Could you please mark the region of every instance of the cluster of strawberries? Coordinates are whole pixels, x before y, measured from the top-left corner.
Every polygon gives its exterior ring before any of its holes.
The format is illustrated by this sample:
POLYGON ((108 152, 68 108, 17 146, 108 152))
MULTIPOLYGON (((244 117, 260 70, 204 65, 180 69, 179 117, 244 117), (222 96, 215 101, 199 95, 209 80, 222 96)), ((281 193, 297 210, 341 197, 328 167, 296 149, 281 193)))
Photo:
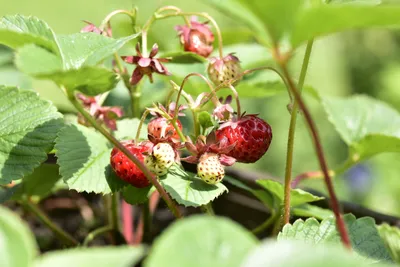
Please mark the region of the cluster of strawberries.
MULTIPOLYGON (((179 136, 170 121, 163 117, 157 117, 151 120, 148 126, 148 132, 149 140, 136 143, 134 141, 130 141, 123 143, 127 149, 148 167, 156 176, 162 176, 168 173, 168 169, 176 162, 179 163, 180 160, 197 164, 197 174, 203 181, 209 184, 215 184, 220 182, 225 175, 224 166, 230 166, 236 162, 249 163, 253 163, 262 157, 268 149, 272 139, 272 131, 270 125, 255 115, 245 115, 241 116, 235 116, 230 120, 221 124, 217 130, 213 130, 207 137, 200 135, 195 143, 192 143, 189 138, 184 144, 179 141, 179 136), (185 148, 192 154, 184 158, 180 158, 179 149, 185 148)), ((136 187, 145 187, 149 185, 149 182, 141 170, 134 164, 118 149, 114 148, 111 153, 111 166, 120 178, 136 187)), ((182 125, 178 119, 176 122, 180 130, 182 130, 182 125)))
MULTIPOLYGON (((230 166, 236 162, 253 163, 260 159, 268 149, 272 138, 272 131, 270 125, 256 115, 234 114, 229 98, 224 104, 219 103, 212 114, 218 122, 218 127, 214 127, 207 136, 200 135, 194 143, 189 137, 185 137, 185 142, 181 141, 183 127, 179 119, 166 119, 176 117, 175 112, 180 112, 179 107, 176 111, 174 102, 167 110, 160 105, 159 109, 169 116, 156 112, 152 114, 156 116, 148 123, 148 140, 139 142, 131 140, 122 143, 125 147, 142 162, 146 165, 151 172, 158 176, 166 175, 173 164, 182 161, 197 164, 197 174, 205 183, 214 184, 221 182, 225 174, 224 166, 230 166), (191 155, 184 158, 180 157, 180 152, 184 147, 191 155)), ((207 58, 213 50, 214 36, 207 23, 199 23, 193 18, 189 25, 177 26, 176 28, 185 51, 192 52, 207 58)), ((161 64, 169 60, 164 58, 155 58, 159 48, 156 43, 148 55, 143 55, 138 44, 136 50, 138 55, 123 57, 125 62, 136 65, 130 80, 131 85, 136 85, 145 75, 153 82, 152 73, 167 75, 171 73, 161 64)), ((208 75, 211 81, 217 86, 226 86, 236 83, 240 76, 241 70, 239 59, 233 53, 221 58, 217 57, 209 58, 208 75)), ((139 188, 146 187, 150 185, 148 180, 140 169, 133 163, 118 149, 114 148, 111 153, 110 163, 117 175, 123 180, 139 188)), ((97 28, 90 24, 85 31, 93 31, 97 28)))

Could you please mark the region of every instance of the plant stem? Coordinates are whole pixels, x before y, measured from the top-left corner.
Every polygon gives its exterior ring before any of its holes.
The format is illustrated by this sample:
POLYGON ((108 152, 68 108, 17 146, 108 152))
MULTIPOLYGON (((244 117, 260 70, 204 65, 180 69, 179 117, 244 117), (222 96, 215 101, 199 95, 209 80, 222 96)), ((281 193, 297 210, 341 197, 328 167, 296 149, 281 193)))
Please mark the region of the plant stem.
POLYGON ((130 159, 144 174, 149 181, 155 186, 157 190, 160 194, 175 217, 180 218, 182 217, 178 208, 164 189, 158 181, 156 177, 150 172, 148 168, 123 145, 113 136, 104 128, 98 124, 94 118, 86 111, 76 99, 72 93, 69 97, 70 102, 74 105, 77 110, 87 119, 89 123, 105 137, 118 149, 130 159))
POLYGON ((234 87, 234 86, 230 84, 229 87, 233 94, 236 101, 237 111, 238 116, 239 118, 242 114, 241 111, 241 107, 238 93, 234 87))
POLYGON ((258 234, 262 232, 272 225, 276 218, 277 217, 275 212, 272 212, 271 216, 264 222, 260 225, 255 228, 251 231, 254 234, 258 234))
POLYGON ((307 107, 303 101, 301 96, 288 71, 286 59, 281 61, 279 51, 276 47, 276 53, 277 61, 280 65, 284 76, 288 82, 289 88, 299 106, 302 110, 310 131, 316 152, 319 163, 322 171, 324 175, 325 183, 327 187, 331 201, 331 206, 335 216, 338 231, 341 237, 342 242, 346 248, 351 249, 351 244, 349 236, 343 218, 341 214, 339 203, 335 193, 333 185, 329 174, 329 170, 326 162, 323 150, 318 132, 314 122, 310 113, 307 107))
MULTIPOLYGON (((287 151, 285 172, 284 189, 284 204, 283 225, 289 223, 290 215, 290 204, 291 180, 293 161, 293 157, 295 137, 296 126, 298 111, 298 105, 297 101, 294 101, 293 107, 291 112, 291 116, 289 129, 288 136, 287 151)), ((302 90, 308 67, 313 44, 313 40, 310 40, 307 44, 299 80, 298 85, 298 92, 300 96, 302 91, 302 90)))
POLYGON ((106 226, 101 227, 97 229, 96 229, 88 234, 84 240, 82 245, 83 247, 87 247, 91 241, 92 241, 98 236, 111 231, 114 229, 110 226, 108 225, 106 226))
POLYGON ((205 205, 202 205, 201 208, 203 211, 203 212, 209 214, 207 215, 215 216, 215 213, 212 206, 212 203, 211 202, 205 205))
POLYGON ((53 222, 38 206, 34 204, 29 201, 25 201, 21 203, 25 209, 29 211, 35 215, 38 219, 57 235, 62 242, 67 246, 71 247, 76 246, 80 243, 79 242, 53 222))

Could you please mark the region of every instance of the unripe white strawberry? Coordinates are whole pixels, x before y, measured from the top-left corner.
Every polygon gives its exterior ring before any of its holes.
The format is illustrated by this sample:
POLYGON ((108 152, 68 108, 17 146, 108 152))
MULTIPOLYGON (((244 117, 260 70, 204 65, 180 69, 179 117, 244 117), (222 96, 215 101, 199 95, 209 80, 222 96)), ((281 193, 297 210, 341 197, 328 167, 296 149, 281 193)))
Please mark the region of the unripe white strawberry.
POLYGON ((213 153, 205 153, 200 157, 199 162, 197 166, 197 173, 200 178, 204 181, 209 184, 216 184, 220 182, 223 178, 225 174, 224 168, 222 164, 220 162, 219 157, 217 154, 213 153))
POLYGON ((150 155, 146 156, 146 157, 144 161, 146 166, 154 173, 159 176, 163 176, 163 175, 167 174, 169 168, 173 165, 175 158, 175 152, 171 145, 167 143, 158 143, 153 147, 152 152, 150 155))
MULTIPOLYGON (((231 53, 223 58, 210 58, 210 62, 207 71, 208 71, 208 75, 211 81, 217 86, 223 83, 229 83, 230 80, 234 79, 241 73, 241 69, 240 62, 238 58, 231 53)), ((231 85, 235 85, 240 81, 237 81, 231 85)))

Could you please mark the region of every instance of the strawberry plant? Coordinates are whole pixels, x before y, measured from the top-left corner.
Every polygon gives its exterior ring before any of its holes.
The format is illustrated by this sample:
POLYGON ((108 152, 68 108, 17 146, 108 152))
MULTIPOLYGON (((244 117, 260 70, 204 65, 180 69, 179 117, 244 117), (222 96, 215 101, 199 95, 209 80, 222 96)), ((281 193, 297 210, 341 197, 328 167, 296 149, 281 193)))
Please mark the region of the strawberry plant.
POLYGON ((0 267, 51 266, 194 266, 366 266, 372 263, 378 266, 400 263, 399 219, 369 211, 369 217, 343 210, 334 181, 353 167, 385 152, 400 153, 400 113, 388 104, 367 95, 334 97, 305 82, 315 43, 329 34, 360 28, 399 26, 400 7, 380 1, 356 0, 203 0, 207 5, 234 19, 243 31, 234 31, 234 42, 224 45, 230 34, 219 26, 219 21, 207 13, 166 6, 156 9, 144 23, 138 23, 140 8, 113 10, 99 24, 86 21, 73 34, 58 34, 44 21, 34 16, 6 15, 0 19, 0 64, 11 64, 13 71, 28 81, 26 86, 21 86, 21 80, 0 85, 0 248, 0 267), (307 127, 309 138, 300 140, 314 149, 305 160, 318 162, 319 169, 294 174, 296 124, 299 120, 307 127), (336 166, 329 161, 331 153, 323 139, 321 121, 329 121, 348 150, 347 159, 336 166), (255 105, 250 100, 275 96, 285 92, 285 107, 278 111, 268 110, 278 115, 281 122, 287 118, 284 131, 255 105), (168 30, 175 33, 176 51, 156 42, 154 27, 158 22, 176 18, 182 21, 168 30), (266 157, 285 157, 285 168, 277 179, 269 177, 267 168, 251 177, 251 169, 266 157), (31 80, 53 82, 70 111, 32 89, 31 80), (324 181, 326 196, 301 186, 310 178, 324 181), (76 215, 62 214, 61 220, 47 212, 57 206, 78 211, 76 215), (130 34, 121 35, 114 21, 122 17, 127 18, 130 34), (286 154, 269 153, 285 135, 286 154), (41 236, 34 226, 39 222, 43 230, 55 235, 50 239, 41 236), (124 92, 124 100, 114 96, 116 91, 124 92), (312 105, 317 105, 325 111, 316 113, 312 105), (253 214, 261 211, 261 219, 253 219, 253 214), (251 202, 243 212, 240 207, 251 202), (293 70, 300 69, 298 78, 293 70))

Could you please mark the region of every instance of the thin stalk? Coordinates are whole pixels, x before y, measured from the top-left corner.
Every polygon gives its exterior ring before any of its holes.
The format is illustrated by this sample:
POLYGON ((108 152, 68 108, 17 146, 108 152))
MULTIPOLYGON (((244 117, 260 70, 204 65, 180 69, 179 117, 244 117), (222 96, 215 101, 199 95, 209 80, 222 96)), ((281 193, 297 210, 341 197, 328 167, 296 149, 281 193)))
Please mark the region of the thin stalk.
POLYGON ((234 86, 230 84, 229 86, 230 90, 234 93, 233 94, 236 101, 237 109, 237 113, 239 117, 240 117, 242 113, 241 112, 241 107, 239 98, 238 93, 234 87, 234 86))
POLYGON ((38 206, 28 201, 25 201, 21 203, 25 209, 32 213, 57 236, 65 245, 71 247, 76 246, 80 243, 68 233, 66 232, 53 222, 38 206))
POLYGON ((270 227, 273 224, 277 217, 275 212, 273 212, 269 218, 264 222, 260 225, 255 228, 251 231, 254 234, 258 234, 264 231, 270 227))
MULTIPOLYGON (((335 193, 334 189, 329 173, 329 169, 326 162, 318 131, 313 120, 311 115, 300 94, 289 73, 286 63, 286 61, 282 61, 278 59, 278 63, 280 64, 283 74, 287 81, 289 86, 288 90, 290 90, 299 106, 303 112, 306 121, 308 126, 311 133, 312 139, 316 152, 319 163, 322 171, 324 175, 325 183, 327 187, 331 201, 331 206, 335 216, 338 231, 341 237, 342 242, 346 248, 351 249, 351 244, 347 230, 343 218, 341 214, 339 203, 335 193)), ((279 50, 277 54, 279 58, 279 50)))
POLYGON ((205 205, 202 205, 201 208, 203 212, 209 214, 207 215, 215 216, 215 213, 212 206, 211 202, 205 205))
POLYGON ((133 22, 135 19, 135 14, 132 13, 132 12, 125 10, 115 10, 107 15, 105 19, 104 19, 99 27, 100 30, 104 30, 104 29, 106 26, 110 21, 112 17, 118 14, 124 14, 128 15, 131 19, 133 22))
POLYGON ((138 141, 140 137, 140 135, 141 129, 146 118, 150 112, 150 111, 146 109, 142 116, 138 126, 137 132, 135 137, 135 141, 138 141))
POLYGON ((143 172, 146 177, 155 187, 160 194, 175 217, 180 218, 182 217, 178 208, 158 181, 156 177, 148 170, 148 168, 124 146, 104 128, 98 124, 94 118, 86 111, 76 99, 74 95, 70 95, 69 98, 70 101, 78 111, 87 119, 89 123, 105 137, 118 149, 122 152, 143 172))
POLYGON ((82 245, 83 247, 87 247, 89 244, 91 242, 96 238, 101 235, 111 231, 114 229, 112 227, 108 225, 109 226, 104 226, 97 229, 96 229, 88 234, 84 240, 82 245))
MULTIPOLYGON (((289 129, 288 136, 287 151, 285 172, 284 193, 284 203, 283 224, 289 223, 290 215, 291 178, 292 172, 294 147, 296 126, 298 111, 298 105, 297 101, 294 101, 293 107, 291 112, 291 116, 289 129)), ((310 56, 312 51, 313 41, 314 40, 310 40, 307 45, 303 61, 300 75, 298 85, 298 92, 300 96, 301 94, 309 63, 310 56)))

